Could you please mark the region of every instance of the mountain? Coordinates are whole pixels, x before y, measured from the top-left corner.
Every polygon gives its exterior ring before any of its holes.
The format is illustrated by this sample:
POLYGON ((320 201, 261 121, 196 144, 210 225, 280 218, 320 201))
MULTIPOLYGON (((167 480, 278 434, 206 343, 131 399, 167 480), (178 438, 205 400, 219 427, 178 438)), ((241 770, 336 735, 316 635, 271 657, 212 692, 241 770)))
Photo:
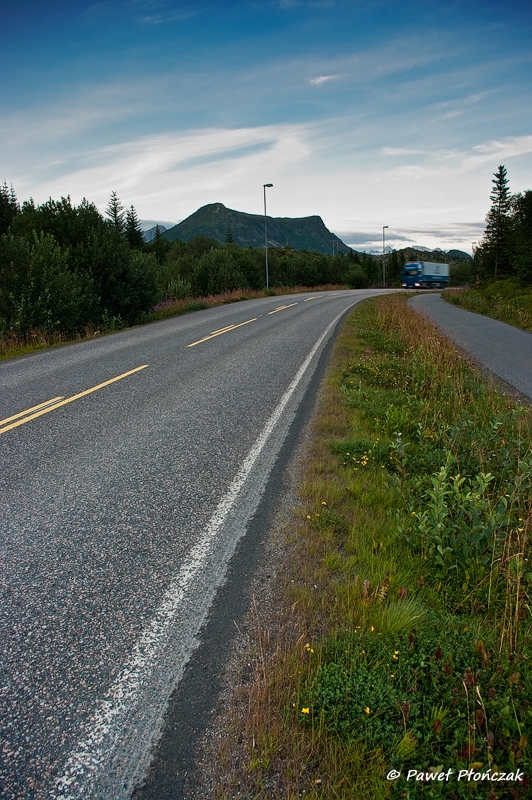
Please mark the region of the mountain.
MULTIPOLYGON (((229 230, 235 244, 244 247, 264 248, 264 216, 242 212, 227 208, 221 203, 214 203, 202 207, 187 218, 164 233, 164 237, 171 241, 179 240, 187 241, 198 235, 208 236, 220 242, 226 242, 229 230)), ((327 228, 319 215, 300 218, 279 218, 267 217, 268 247, 279 247, 288 246, 294 250, 310 250, 332 255, 334 249, 339 252, 348 253, 351 249, 327 228)))

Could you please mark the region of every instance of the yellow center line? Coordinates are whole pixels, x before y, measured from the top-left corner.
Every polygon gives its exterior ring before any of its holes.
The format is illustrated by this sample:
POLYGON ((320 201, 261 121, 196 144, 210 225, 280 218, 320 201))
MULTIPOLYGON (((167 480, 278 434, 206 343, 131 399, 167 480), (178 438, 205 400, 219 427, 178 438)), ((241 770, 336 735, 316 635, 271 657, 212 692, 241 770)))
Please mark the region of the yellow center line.
MULTIPOLYGON (((138 367, 95 386, 91 388, 61 401, 48 406, 19 420, 0 429, 0 434, 4 433, 54 410, 81 398, 137 372, 146 368, 147 364, 138 367)), ((28 409, 27 414, 34 409, 28 409)))
POLYGON ((256 320, 258 318, 254 318, 239 324, 214 332, 208 336, 187 345, 187 347, 193 347, 199 344, 222 334, 236 329, 240 327, 248 324, 256 320))
POLYGON ((0 420, 0 427, 14 420, 24 416, 33 412, 54 404, 63 399, 63 396, 60 396, 44 402, 25 410, 2 420, 0 420))
POLYGON ((281 306, 270 312, 268 312, 269 316, 271 314, 273 314, 281 310, 285 310, 285 309, 289 308, 298 304, 298 302, 293 303, 288 305, 281 306))
POLYGON ((236 326, 233 324, 230 325, 225 327, 211 332, 211 336, 216 335, 233 329, 236 326))
POLYGON ((313 296, 315 297, 311 297, 304 300, 303 302, 307 302, 311 300, 318 299, 320 298, 317 296, 313 296))

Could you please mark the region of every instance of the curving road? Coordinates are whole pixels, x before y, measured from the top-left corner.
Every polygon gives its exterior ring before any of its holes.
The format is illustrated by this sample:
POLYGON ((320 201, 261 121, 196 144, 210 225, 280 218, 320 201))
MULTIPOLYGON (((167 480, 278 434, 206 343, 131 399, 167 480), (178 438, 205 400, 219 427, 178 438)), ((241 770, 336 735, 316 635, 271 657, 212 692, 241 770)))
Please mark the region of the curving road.
POLYGON ((279 452, 321 355, 348 307, 382 290, 293 295, 232 304, 0 364, 0 473, 1 653, 0 712, 2 739, 0 774, 2 798, 128 798, 148 766, 150 747, 157 740, 167 702, 197 644, 197 636, 236 547, 261 498, 279 452))
POLYGON ((463 350, 491 372, 516 389, 528 399, 532 400, 532 334, 498 320, 462 309, 447 302, 438 294, 430 294, 416 295, 408 301, 413 308, 424 314, 463 350))

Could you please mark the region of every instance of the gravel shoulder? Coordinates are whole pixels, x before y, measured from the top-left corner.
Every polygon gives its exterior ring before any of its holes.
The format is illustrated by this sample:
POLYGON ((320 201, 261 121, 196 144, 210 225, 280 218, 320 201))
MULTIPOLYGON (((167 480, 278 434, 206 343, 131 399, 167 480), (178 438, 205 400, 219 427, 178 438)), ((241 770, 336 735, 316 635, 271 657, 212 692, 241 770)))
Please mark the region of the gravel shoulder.
POLYGON ((249 590, 249 609, 239 624, 228 655, 221 682, 222 687, 213 710, 211 724, 199 744, 193 785, 188 785, 185 800, 212 800, 216 798, 246 798, 245 777, 251 742, 247 741, 246 722, 250 709, 250 696, 255 674, 267 665, 269 655, 275 648, 274 643, 280 628, 279 610, 281 606, 283 575, 287 570, 292 552, 290 541, 295 509, 299 503, 298 490, 301 481, 305 454, 311 442, 311 422, 310 420, 292 456, 287 474, 290 479, 282 495, 264 546, 264 560, 251 579, 249 590))

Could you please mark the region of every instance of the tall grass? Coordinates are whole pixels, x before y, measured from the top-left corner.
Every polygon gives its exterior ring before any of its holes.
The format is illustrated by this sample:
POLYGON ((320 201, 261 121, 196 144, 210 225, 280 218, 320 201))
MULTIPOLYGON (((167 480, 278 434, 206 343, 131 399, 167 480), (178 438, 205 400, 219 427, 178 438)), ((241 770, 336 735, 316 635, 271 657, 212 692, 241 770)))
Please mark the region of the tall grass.
POLYGON ((273 622, 257 613, 255 648, 249 659, 257 666, 247 692, 249 712, 240 724, 245 730, 244 770, 229 769, 220 782, 219 797, 230 797, 236 786, 244 797, 323 798, 451 797, 472 798, 526 797, 531 785, 515 778, 515 772, 530 770, 529 732, 532 718, 530 599, 532 576, 529 560, 532 464, 530 414, 487 383, 441 334, 406 305, 404 296, 393 295, 365 302, 350 315, 337 342, 321 400, 301 491, 302 503, 286 542, 290 555, 278 586, 279 608, 273 622), (459 769, 510 771, 515 780, 506 784, 456 779, 459 769), (450 784, 407 780, 408 770, 429 771, 453 770, 450 784), (397 782, 385 779, 391 768, 402 774, 397 782))

